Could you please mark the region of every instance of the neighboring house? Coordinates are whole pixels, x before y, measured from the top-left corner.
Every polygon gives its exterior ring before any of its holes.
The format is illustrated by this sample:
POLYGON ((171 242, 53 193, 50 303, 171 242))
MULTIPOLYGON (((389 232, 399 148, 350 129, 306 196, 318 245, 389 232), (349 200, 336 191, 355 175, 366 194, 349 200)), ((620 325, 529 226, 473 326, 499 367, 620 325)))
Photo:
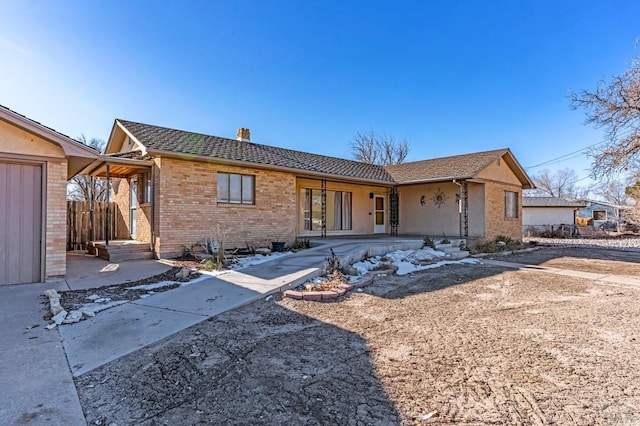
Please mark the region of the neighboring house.
POLYGON ((587 203, 582 200, 571 200, 563 198, 553 197, 525 197, 523 199, 522 223, 524 236, 531 232, 552 231, 552 227, 558 228, 561 225, 572 225, 576 224, 576 217, 579 209, 586 207, 587 203))
POLYGON ((629 206, 621 206, 602 201, 585 199, 581 200, 586 205, 578 211, 578 221, 585 225, 599 226, 608 221, 612 221, 616 222, 621 220, 623 211, 632 207, 629 206))
POLYGON ((68 180, 98 157, 98 152, 56 131, 0 105, 0 284, 40 282, 52 277, 66 275, 66 185, 68 180))
POLYGON ((84 170, 85 174, 114 178, 112 195, 119 208, 120 228, 126 231, 117 237, 148 242, 158 258, 180 255, 184 247, 214 236, 218 227, 226 233, 226 247, 236 247, 269 245, 274 241, 292 242, 295 238, 378 234, 434 236, 460 236, 475 239, 493 238, 499 234, 520 238, 522 189, 533 188, 533 183, 508 149, 504 149, 384 167, 343 159, 252 143, 248 129, 239 129, 237 139, 229 139, 116 119, 106 149, 106 154, 84 170))

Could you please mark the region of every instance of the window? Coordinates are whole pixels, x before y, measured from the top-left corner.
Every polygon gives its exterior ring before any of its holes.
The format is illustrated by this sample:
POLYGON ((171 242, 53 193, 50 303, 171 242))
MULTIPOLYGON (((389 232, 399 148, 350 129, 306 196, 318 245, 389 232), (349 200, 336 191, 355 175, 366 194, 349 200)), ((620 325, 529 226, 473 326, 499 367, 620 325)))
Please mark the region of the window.
POLYGON ((219 172, 217 175, 217 202, 221 203, 242 204, 255 204, 254 198, 255 176, 251 175, 245 175, 219 172))
POLYGON ((135 194, 136 204, 146 204, 151 203, 152 194, 151 177, 150 172, 143 173, 139 174, 134 178, 131 178, 130 182, 132 194, 136 193, 135 194))
POLYGON ((510 218, 518 218, 518 193, 516 192, 505 191, 505 217, 510 218))
POLYGON ((606 210, 593 210, 592 213, 592 218, 595 220, 606 220, 607 218, 607 214, 606 210))
MULTIPOLYGON (((352 229, 352 222, 351 218, 352 206, 352 192, 330 191, 326 191, 326 196, 325 205, 326 209, 325 222, 327 230, 348 230, 352 229)), ((317 189, 301 189, 301 197, 303 213, 304 230, 320 230, 322 226, 322 199, 321 190, 317 189)))

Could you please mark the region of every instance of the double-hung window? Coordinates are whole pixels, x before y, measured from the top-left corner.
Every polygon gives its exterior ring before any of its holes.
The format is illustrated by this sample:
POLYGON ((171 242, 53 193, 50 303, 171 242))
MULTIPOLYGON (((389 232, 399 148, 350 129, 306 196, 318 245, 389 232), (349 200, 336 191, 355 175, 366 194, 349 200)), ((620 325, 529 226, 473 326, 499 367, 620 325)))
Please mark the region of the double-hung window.
POLYGON ((251 175, 218 172, 217 177, 217 202, 221 203, 240 204, 251 205, 255 204, 255 176, 251 175))

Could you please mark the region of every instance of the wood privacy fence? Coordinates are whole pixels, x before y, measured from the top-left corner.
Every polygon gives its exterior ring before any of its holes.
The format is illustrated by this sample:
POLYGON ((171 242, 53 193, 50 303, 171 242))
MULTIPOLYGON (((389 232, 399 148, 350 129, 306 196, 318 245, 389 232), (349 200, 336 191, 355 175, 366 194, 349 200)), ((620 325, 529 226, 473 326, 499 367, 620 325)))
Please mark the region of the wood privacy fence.
POLYGON ((86 250, 88 241, 98 241, 105 240, 105 223, 109 219, 109 239, 113 240, 116 233, 116 204, 113 202, 109 203, 109 218, 107 218, 107 202, 93 202, 93 223, 91 223, 90 203, 87 201, 67 201, 67 250, 86 250), (93 228, 93 237, 91 234, 93 228))

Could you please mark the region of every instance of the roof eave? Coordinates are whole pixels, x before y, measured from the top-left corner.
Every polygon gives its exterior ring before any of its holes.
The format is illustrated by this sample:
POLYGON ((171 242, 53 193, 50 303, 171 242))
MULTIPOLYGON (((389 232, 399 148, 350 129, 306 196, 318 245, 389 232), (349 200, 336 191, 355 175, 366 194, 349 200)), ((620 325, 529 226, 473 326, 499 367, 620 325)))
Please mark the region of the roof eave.
POLYGON ((393 187, 397 184, 392 181, 388 181, 373 179, 360 178, 342 175, 310 171, 301 169, 252 162, 224 159, 217 157, 213 157, 191 154, 179 153, 171 151, 152 149, 147 149, 147 153, 152 156, 158 156, 193 161, 200 161, 228 165, 250 167, 266 170, 272 170, 286 172, 301 176, 305 176, 338 180, 345 182, 373 184, 379 186, 393 187))

